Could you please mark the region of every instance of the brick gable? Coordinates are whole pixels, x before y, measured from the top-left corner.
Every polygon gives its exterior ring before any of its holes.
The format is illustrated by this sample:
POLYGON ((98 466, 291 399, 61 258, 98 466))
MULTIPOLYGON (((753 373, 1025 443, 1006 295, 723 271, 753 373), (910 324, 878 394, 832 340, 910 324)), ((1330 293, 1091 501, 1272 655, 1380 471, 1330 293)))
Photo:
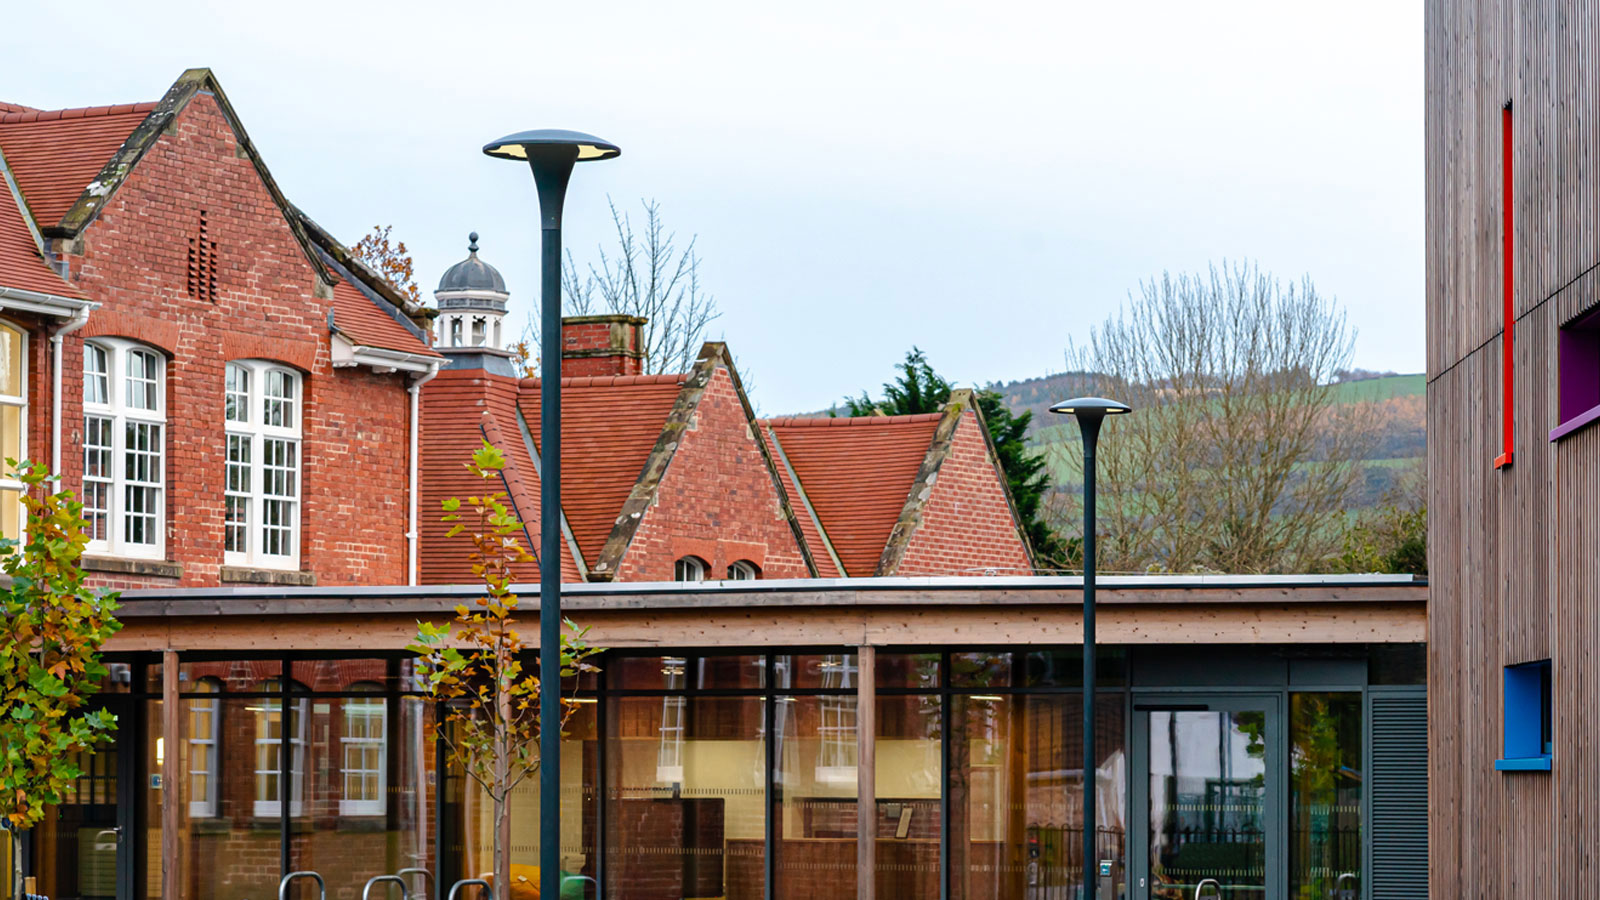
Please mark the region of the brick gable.
MULTIPOLYGON (((183 564, 183 585, 217 583, 222 565, 223 467, 225 444, 222 412, 224 363, 245 354, 282 361, 304 371, 301 514, 301 567, 323 583, 405 583, 408 401, 405 375, 332 367, 327 321, 330 292, 213 94, 201 90, 182 108, 75 239, 57 239, 78 288, 103 307, 66 343, 63 464, 68 486, 81 490, 82 346, 88 336, 119 336, 151 343, 167 354, 166 558, 183 564), (191 242, 198 239, 203 216, 216 287, 197 297, 191 273, 191 242)), ((146 578, 117 578, 117 584, 152 583, 146 578)))
POLYGON ((618 581, 670 581, 675 560, 691 553, 709 563, 708 579, 720 579, 734 560, 748 560, 756 564, 764 578, 802 578, 811 575, 795 532, 785 514, 778 490, 728 366, 716 365, 696 405, 689 425, 682 433, 651 501, 618 567, 618 581))
POLYGON ((1028 551, 1011 508, 1003 476, 983 435, 983 425, 970 407, 963 411, 920 513, 920 519, 893 574, 908 576, 1001 574, 1010 575, 1033 573, 1028 551))

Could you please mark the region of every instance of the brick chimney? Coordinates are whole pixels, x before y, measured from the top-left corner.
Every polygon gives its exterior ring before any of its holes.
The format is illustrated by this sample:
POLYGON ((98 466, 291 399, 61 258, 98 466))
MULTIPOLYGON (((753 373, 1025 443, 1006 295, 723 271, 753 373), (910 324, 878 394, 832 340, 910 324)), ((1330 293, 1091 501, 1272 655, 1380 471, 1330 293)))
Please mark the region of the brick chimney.
POLYGON ((562 373, 564 377, 636 375, 641 374, 644 355, 642 328, 647 320, 639 317, 616 314, 564 318, 562 322, 562 373))

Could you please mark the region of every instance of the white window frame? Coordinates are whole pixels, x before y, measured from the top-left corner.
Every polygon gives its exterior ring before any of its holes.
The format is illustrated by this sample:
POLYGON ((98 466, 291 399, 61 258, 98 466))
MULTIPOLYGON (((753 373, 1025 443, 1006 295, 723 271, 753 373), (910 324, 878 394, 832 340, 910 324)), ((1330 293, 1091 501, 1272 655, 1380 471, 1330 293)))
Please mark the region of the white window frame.
MULTIPOLYGON (((12 322, 0 318, 0 327, 18 335, 19 369, 20 374, 19 395, 0 393, 0 406, 19 408, 19 423, 18 448, 16 458, 19 462, 27 460, 28 448, 29 406, 27 399, 29 388, 28 331, 12 322)), ((27 488, 16 476, 14 471, 2 464, 4 454, 0 454, 0 491, 15 491, 18 496, 18 520, 5 528, 5 537, 21 540, 25 531, 26 521, 26 511, 19 499, 27 488)))
MULTIPOLYGON (((224 489, 224 563, 237 566, 269 569, 298 570, 300 560, 304 473, 301 427, 305 397, 304 378, 296 369, 265 360, 238 360, 229 362, 224 372, 240 372, 246 377, 242 420, 228 418, 225 402, 224 489), (287 400, 288 422, 268 424, 267 405, 286 401, 266 394, 273 377, 286 377, 294 395, 287 400), (230 529, 242 527, 230 521, 229 501, 241 501, 245 511, 243 549, 229 548, 230 529), (287 526, 268 525, 266 513, 272 504, 288 504, 287 526), (285 532, 289 553, 269 552, 271 528, 285 532), (280 481, 289 485, 287 493, 267 493, 268 473, 280 473, 280 481), (269 465, 269 458, 289 460, 286 465, 269 465), (235 460, 236 449, 242 450, 242 460, 235 460)), ((230 390, 225 373, 224 398, 241 395, 230 390)))
POLYGON ((165 554, 166 510, 166 358, 162 352, 148 345, 117 338, 95 338, 85 342, 84 447, 86 518, 96 519, 87 513, 104 514, 105 532, 95 537, 92 530, 87 552, 114 556, 163 559, 165 554), (128 361, 137 353, 154 362, 154 409, 146 409, 128 403, 128 392, 132 379, 127 370, 128 361), (152 479, 140 482, 128 479, 130 452, 127 439, 129 428, 154 429, 157 437, 152 451, 134 448, 131 452, 153 457, 152 479), (133 542, 128 538, 132 518, 129 501, 133 490, 149 491, 153 508, 139 516, 151 519, 150 542, 133 542), (90 444, 91 420, 102 420, 109 423, 109 444, 90 444), (104 352, 107 365, 104 373, 91 376, 87 369, 92 347, 104 352), (93 506, 87 490, 90 483, 107 486, 106 507, 93 506), (107 390, 99 402, 89 401, 90 377, 104 377, 107 390), (89 476, 89 454, 102 452, 108 465, 99 477, 89 476))
POLYGON ((386 814, 387 776, 387 734, 388 714, 387 699, 378 685, 358 684, 351 687, 357 690, 365 689, 373 691, 369 696, 343 698, 342 730, 340 738, 341 790, 340 813, 349 816, 377 816, 386 814), (351 778, 375 775, 376 798, 350 799, 351 778), (375 770, 351 765, 350 752, 376 749, 377 761, 375 770), (377 721, 377 736, 352 736, 352 721, 355 717, 377 721))
POLYGON ((726 578, 733 581, 752 580, 759 580, 759 570, 752 561, 741 559, 729 564, 726 578))
POLYGON ((263 684, 263 690, 275 695, 257 699, 259 705, 252 708, 255 713, 254 736, 254 793, 253 814, 260 818, 275 818, 281 815, 281 797, 286 787, 290 795, 290 816, 300 816, 303 811, 309 708, 309 700, 306 696, 293 697, 285 704, 279 679, 271 679, 263 684), (286 705, 293 716, 294 729, 290 734, 290 770, 286 785, 283 771, 282 736, 271 736, 267 726, 275 712, 280 718, 280 731, 288 727, 286 705), (279 798, 264 799, 266 780, 269 776, 277 779, 279 798), (267 756, 276 760, 277 766, 263 769, 263 749, 274 748, 267 756))
POLYGON ((674 566, 674 582, 701 582, 705 581, 708 566, 703 559, 693 555, 687 555, 676 560, 674 566))
POLYGON ((186 698, 189 730, 188 740, 189 746, 187 781, 189 815, 194 818, 216 818, 220 775, 219 768, 219 757, 221 714, 221 681, 207 677, 197 681, 197 689, 206 693, 204 697, 186 698), (197 734, 194 728, 194 717, 197 712, 208 715, 209 727, 205 734, 197 734), (193 789, 196 775, 204 776, 206 788, 202 797, 193 789))

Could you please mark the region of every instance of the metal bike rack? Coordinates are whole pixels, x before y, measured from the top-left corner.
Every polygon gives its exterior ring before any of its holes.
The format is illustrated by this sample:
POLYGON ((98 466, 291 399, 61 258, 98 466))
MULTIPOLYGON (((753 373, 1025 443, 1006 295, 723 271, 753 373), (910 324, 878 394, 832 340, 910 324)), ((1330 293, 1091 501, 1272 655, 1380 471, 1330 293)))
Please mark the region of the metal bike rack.
POLYGON ((458 893, 463 886, 476 885, 482 887, 484 892, 492 897, 492 889, 490 885, 486 880, 479 878, 465 879, 456 882, 450 889, 447 900, 456 900, 458 893))
POLYGON ((326 894, 325 883, 321 875, 314 871, 306 870, 288 873, 281 879, 278 891, 278 900, 287 900, 287 889, 291 882, 299 878, 312 878, 317 882, 319 893, 319 900, 326 900, 326 894))
POLYGON ((1204 878, 1196 885, 1194 895, 1194 900, 1199 900, 1202 891, 1209 885, 1215 889, 1215 896, 1220 899, 1223 895, 1220 883, 1216 878, 1204 878))
POLYGON ((1336 880, 1334 897, 1338 900, 1356 900, 1359 893, 1359 877, 1357 873, 1351 872, 1346 872, 1339 875, 1336 880), (1349 888, 1344 887, 1347 881, 1357 882, 1357 886, 1349 888))
POLYGON ((437 900, 435 893, 435 880, 432 872, 426 868, 418 867, 401 868, 395 875, 403 878, 419 874, 424 877, 425 891, 424 900, 437 900))
POLYGON ((409 900, 410 892, 405 880, 397 874, 374 876, 367 881, 362 892, 362 900, 369 900, 370 892, 374 884, 381 882, 399 884, 402 892, 400 900, 409 900))

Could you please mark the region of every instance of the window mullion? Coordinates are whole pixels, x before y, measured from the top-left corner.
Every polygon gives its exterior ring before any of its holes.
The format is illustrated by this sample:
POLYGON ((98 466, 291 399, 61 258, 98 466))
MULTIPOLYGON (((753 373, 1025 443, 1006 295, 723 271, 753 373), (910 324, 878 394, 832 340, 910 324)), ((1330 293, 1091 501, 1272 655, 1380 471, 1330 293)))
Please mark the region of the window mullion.
POLYGON ((109 412, 112 451, 110 465, 111 496, 108 503, 107 542, 108 550, 115 555, 121 555, 124 546, 126 473, 126 416, 124 400, 124 355, 121 347, 114 346, 107 349, 107 401, 109 412))
POLYGON ((249 466, 251 479, 251 520, 249 525, 247 543, 249 560, 253 564, 259 564, 264 558, 264 530, 265 512, 264 489, 265 474, 264 463, 264 440, 260 430, 260 422, 252 423, 255 430, 250 434, 251 450, 251 458, 249 466))

